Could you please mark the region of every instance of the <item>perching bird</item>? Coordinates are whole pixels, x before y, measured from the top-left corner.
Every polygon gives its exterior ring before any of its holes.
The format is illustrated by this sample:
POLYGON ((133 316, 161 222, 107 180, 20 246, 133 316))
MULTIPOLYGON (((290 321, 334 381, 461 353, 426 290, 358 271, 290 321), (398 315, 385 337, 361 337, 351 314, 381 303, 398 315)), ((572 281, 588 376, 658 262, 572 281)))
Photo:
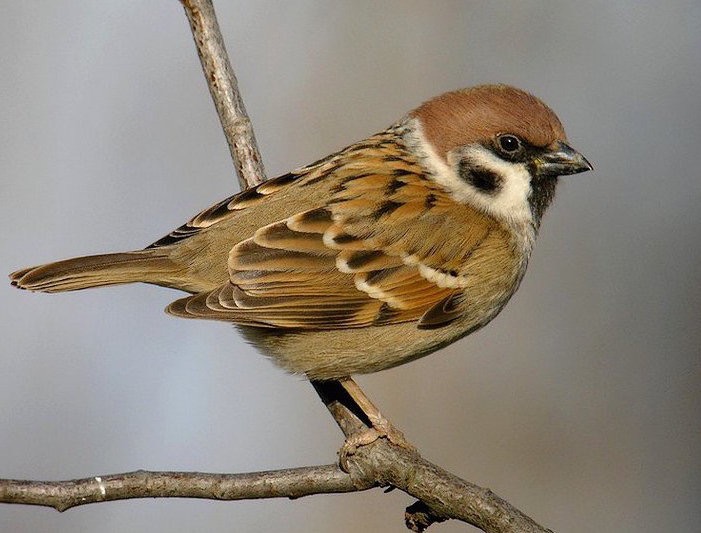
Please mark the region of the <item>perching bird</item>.
POLYGON ((192 294, 171 304, 166 310, 175 316, 229 321, 239 326, 246 338, 286 369, 320 381, 382 370, 422 357, 484 326, 498 314, 521 283, 544 211, 552 201, 559 176, 584 172, 592 168, 583 156, 568 145, 562 125, 552 110, 528 93, 505 85, 488 85, 445 93, 421 105, 388 129, 311 164, 219 202, 144 250, 76 258, 25 269, 11 274, 12 285, 33 291, 56 292, 133 282, 145 282, 183 290, 192 294))

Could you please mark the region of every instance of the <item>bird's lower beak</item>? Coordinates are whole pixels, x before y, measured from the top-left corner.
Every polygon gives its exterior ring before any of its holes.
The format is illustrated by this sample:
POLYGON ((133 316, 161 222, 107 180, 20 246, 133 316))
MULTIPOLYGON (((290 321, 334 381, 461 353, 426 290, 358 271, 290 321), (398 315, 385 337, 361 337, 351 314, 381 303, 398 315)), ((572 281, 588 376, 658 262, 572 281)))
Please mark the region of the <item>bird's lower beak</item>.
POLYGON ((589 162, 583 155, 562 141, 559 141, 535 159, 535 164, 539 175, 552 177, 556 176, 569 175, 588 171, 594 169, 589 162))

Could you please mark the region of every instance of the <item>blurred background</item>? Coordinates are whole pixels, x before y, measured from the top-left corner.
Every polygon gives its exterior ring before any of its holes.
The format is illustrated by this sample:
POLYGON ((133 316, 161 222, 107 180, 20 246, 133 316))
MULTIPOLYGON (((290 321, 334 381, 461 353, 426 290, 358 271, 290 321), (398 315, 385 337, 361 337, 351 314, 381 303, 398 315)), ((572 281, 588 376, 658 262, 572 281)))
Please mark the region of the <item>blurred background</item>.
MULTIPOLYGON (((573 145, 593 161, 595 172, 564 179, 543 227, 525 282, 506 310, 490 326, 443 351, 403 367, 358 379, 364 389, 429 459, 470 481, 489 487, 546 526, 561 532, 694 532, 701 521, 701 177, 699 173, 701 57, 701 5, 698 1, 492 2, 444 1, 327 2, 219 1, 218 16, 270 177, 304 164, 380 130, 429 97, 448 90, 486 82, 506 82, 534 92, 558 112, 573 145)), ((0 272, 70 256, 138 248, 153 241, 236 189, 228 150, 209 97, 182 8, 176 0, 38 1, 4 2, 0 24, 0 209, 3 214, 0 272)), ((245 344, 228 324, 171 319, 161 311, 178 293, 146 284, 51 296, 21 292, 0 283, 0 478, 64 479, 143 469, 238 472, 332 462, 343 438, 306 381, 283 373, 245 344)), ((359 494, 234 503, 181 500, 122 501, 73 509, 62 515, 44 508, 1 506, 1 532, 403 531, 403 507, 413 502, 403 492, 359 494)), ((446 533, 471 529, 456 522, 432 528, 446 533)))

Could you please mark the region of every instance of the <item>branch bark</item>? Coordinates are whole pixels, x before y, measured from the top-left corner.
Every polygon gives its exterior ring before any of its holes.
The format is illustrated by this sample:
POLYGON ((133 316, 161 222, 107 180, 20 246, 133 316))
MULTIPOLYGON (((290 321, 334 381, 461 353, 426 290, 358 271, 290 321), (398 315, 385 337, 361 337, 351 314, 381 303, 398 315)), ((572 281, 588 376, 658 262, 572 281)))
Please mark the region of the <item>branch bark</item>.
POLYGON ((238 474, 223 474, 217 473, 140 471, 64 481, 0 480, 0 502, 16 503, 51 507, 59 511, 64 511, 70 508, 91 503, 139 498, 161 498, 180 497, 225 500, 235 500, 285 497, 296 498, 312 494, 353 492, 371 487, 359 487, 337 464, 238 474))
MULTIPOLYGON (((552 533, 489 490, 463 480, 424 459, 416 450, 395 445, 386 438, 379 438, 368 444, 350 449, 342 448, 344 471, 337 465, 329 465, 240 474, 140 471, 65 481, 0 480, 0 502, 47 506, 62 511, 76 506, 97 502, 150 497, 183 497, 231 500, 284 497, 296 498, 313 494, 353 492, 381 486, 396 487, 419 500, 406 509, 406 526, 413 531, 424 531, 430 524, 453 518, 473 525, 489 533, 552 533)), ((207 83, 223 128, 242 189, 262 183, 266 178, 256 140, 228 58, 211 0, 181 0, 188 18, 207 83)), ((365 408, 375 407, 354 382, 349 380, 311 383, 347 438, 367 430, 372 426, 365 408)))
MULTIPOLYGON (((0 480, 0 502, 46 506, 62 511, 85 504, 128 499, 158 497, 183 497, 222 500, 233 500, 283 497, 296 498, 314 494, 355 492, 375 487, 395 487, 419 499, 424 504, 411 506, 407 511, 415 516, 419 511, 427 518, 423 524, 454 518, 473 525, 488 533, 545 533, 549 532, 488 489, 466 482, 423 458, 416 452, 393 444, 384 438, 357 449, 347 460, 350 473, 343 472, 337 465, 329 465, 239 474, 140 471, 64 481, 0 480)), ((412 531, 424 531, 420 525, 412 531)))
POLYGON ((187 16, 205 77, 227 141, 240 184, 242 189, 260 184, 266 179, 264 168, 253 129, 238 88, 238 84, 229 59, 211 0, 181 0, 187 16))

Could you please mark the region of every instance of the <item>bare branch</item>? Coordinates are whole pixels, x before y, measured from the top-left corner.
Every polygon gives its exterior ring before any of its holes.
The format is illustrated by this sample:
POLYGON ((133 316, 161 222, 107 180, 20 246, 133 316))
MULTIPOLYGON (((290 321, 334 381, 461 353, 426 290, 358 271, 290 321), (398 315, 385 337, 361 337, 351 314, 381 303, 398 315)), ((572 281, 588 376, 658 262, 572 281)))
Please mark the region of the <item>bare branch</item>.
POLYGON ((230 63, 211 0, 181 0, 188 18, 205 77, 228 143, 240 184, 242 189, 260 184, 266 179, 261 157, 252 126, 239 91, 237 81, 230 63))
POLYGON ((422 501, 432 523, 450 519, 456 519, 473 525, 488 533, 552 533, 552 531, 541 526, 509 503, 489 490, 463 480, 432 463, 426 460, 417 453, 392 444, 385 439, 379 439, 375 443, 359 448, 353 456, 347 457, 345 463, 349 466, 351 477, 358 482, 373 479, 381 486, 391 485, 422 501))
POLYGON ((168 472, 140 471, 65 481, 44 481, 0 480, 0 502, 46 506, 62 511, 85 504, 128 499, 160 497, 183 497, 222 500, 235 500, 286 497, 296 498, 314 494, 354 492, 380 486, 393 486, 420 500, 424 505, 411 507, 413 514, 422 513, 417 519, 424 528, 433 523, 452 518, 471 524, 488 533, 551 533, 489 490, 462 480, 421 457, 418 453, 395 445, 383 438, 358 449, 353 455, 346 458, 350 474, 345 473, 336 465, 318 466, 240 474, 223 474, 188 472, 168 472))
POLYGON ((352 492, 371 488, 371 484, 362 487, 336 465, 319 466, 238 474, 219 474, 215 473, 138 471, 65 481, 44 481, 0 480, 0 502, 52 507, 59 511, 64 511, 70 508, 91 503, 138 498, 173 497, 201 498, 223 500, 234 500, 284 497, 297 498, 312 494, 352 492))

